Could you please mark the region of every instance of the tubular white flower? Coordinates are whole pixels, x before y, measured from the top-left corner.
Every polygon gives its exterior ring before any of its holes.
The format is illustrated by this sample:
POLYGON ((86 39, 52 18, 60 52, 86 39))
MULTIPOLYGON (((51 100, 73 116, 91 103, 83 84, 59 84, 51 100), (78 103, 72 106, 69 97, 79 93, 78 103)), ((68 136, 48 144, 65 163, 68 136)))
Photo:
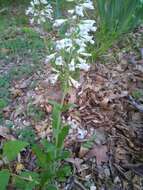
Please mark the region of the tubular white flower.
POLYGON ((67 21, 67 19, 56 19, 53 25, 53 27, 59 27, 67 21))
POLYGON ((94 10, 94 6, 92 1, 91 0, 87 0, 86 2, 82 4, 83 7, 89 9, 94 10))
POLYGON ((69 71, 75 71, 75 61, 76 60, 72 59, 70 64, 68 65, 69 67, 69 71))
POLYGON ((45 60, 45 63, 47 63, 53 59, 54 57, 55 59, 56 53, 54 53, 49 55, 48 55, 45 60))
POLYGON ((63 49, 70 48, 73 46, 72 41, 70 38, 66 38, 61 40, 56 41, 56 49, 59 50, 63 49))
POLYGON ((60 66, 63 65, 63 60, 62 56, 60 56, 56 58, 55 63, 55 64, 60 66))
POLYGON ((72 9, 67 11, 69 12, 68 13, 72 15, 73 13, 74 15, 74 10, 72 9))
POLYGON ((86 62, 87 61, 83 59, 79 57, 78 56, 79 64, 76 65, 76 67, 82 70, 87 71, 88 71, 90 67, 86 62))
POLYGON ((69 84, 70 86, 74 86, 75 88, 79 88, 80 87, 80 83, 72 78, 73 77, 69 77, 69 84))
POLYGON ((87 72, 88 70, 89 72, 90 67, 87 63, 81 62, 83 63, 77 64, 77 68, 78 68, 87 72))
POLYGON ((47 4, 47 0, 40 0, 42 4, 47 4))
POLYGON ((79 16, 84 17, 84 13, 83 12, 84 10, 82 6, 76 6, 75 9, 75 13, 79 16))

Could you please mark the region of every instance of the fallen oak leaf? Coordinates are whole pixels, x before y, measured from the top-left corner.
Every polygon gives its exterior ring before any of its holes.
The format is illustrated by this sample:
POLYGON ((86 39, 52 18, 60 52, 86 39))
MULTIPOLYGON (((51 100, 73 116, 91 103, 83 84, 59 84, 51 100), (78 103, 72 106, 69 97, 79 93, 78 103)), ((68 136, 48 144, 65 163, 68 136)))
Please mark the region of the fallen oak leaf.
POLYGON ((107 162, 108 161, 108 157, 107 152, 108 150, 106 145, 94 145, 92 149, 85 155, 85 160, 87 160, 91 158, 96 157, 96 161, 98 167, 99 166, 104 162, 107 162))
POLYGON ((68 161, 66 162, 73 164, 73 166, 78 170, 76 171, 80 171, 81 167, 81 165, 83 162, 83 160, 79 158, 69 158, 65 160, 68 161))

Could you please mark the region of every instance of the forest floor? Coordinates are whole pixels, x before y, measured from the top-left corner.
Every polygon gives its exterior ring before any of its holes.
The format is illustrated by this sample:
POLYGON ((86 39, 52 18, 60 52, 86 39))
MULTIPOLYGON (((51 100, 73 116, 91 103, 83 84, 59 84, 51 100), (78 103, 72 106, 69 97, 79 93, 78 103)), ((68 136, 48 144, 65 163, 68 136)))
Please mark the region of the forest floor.
MULTIPOLYGON (((76 104, 75 108, 71 109, 68 113, 64 113, 63 117, 72 122, 72 127, 70 133, 65 142, 65 147, 72 151, 72 157, 66 161, 74 167, 73 176, 68 179, 64 189, 82 190, 87 189, 92 186, 92 190, 96 188, 99 190, 141 190, 143 187, 143 28, 141 27, 125 36, 92 65, 89 73, 82 73, 81 79, 82 84, 79 90, 71 89, 66 101, 76 104)), ((48 103, 49 98, 60 102, 62 94, 58 84, 56 87, 49 84, 48 78, 50 70, 49 65, 45 64, 44 59, 46 50, 43 44, 43 39, 28 25, 28 19, 24 15, 24 8, 20 6, 16 7, 8 7, 1 9, 0 16, 0 137, 1 143, 6 140, 13 139, 21 139, 32 143, 42 138, 49 138, 51 135, 51 128, 50 124, 51 118, 51 107, 48 103)), ((22 153, 23 157, 22 163, 24 168, 31 170, 35 170, 35 159, 30 151, 22 153)))

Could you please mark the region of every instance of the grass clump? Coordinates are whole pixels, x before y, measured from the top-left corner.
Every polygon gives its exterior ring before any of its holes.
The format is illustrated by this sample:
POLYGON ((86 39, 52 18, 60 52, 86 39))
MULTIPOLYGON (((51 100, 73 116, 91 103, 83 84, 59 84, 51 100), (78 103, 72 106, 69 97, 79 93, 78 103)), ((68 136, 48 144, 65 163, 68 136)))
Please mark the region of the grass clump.
POLYGON ((143 22, 143 3, 142 3, 138 0, 133 0, 135 1, 129 0, 125 0, 127 1, 121 0, 97 0, 96 2, 97 8, 98 26, 98 30, 96 34, 96 41, 97 39, 96 46, 95 55, 93 56, 97 57, 101 55, 111 47, 115 41, 119 39, 124 34, 132 30, 136 27, 143 22))

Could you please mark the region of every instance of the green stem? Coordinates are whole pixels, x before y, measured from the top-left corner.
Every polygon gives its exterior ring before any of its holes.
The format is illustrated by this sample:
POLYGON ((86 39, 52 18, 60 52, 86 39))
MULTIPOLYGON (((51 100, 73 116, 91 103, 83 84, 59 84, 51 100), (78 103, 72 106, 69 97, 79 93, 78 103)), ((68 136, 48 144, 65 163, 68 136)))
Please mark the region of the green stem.
MULTIPOLYGON (((9 174, 12 176, 17 177, 24 180, 31 182, 37 182, 31 178, 29 178, 21 176, 11 173, 9 174)), ((37 183, 38 185, 38 182, 37 183)))
POLYGON ((60 4, 61 6, 60 0, 56 0, 56 16, 58 19, 61 15, 61 14, 60 7, 61 9, 60 4))
MULTIPOLYGON (((57 130, 58 132, 56 136, 55 143, 56 147, 55 152, 55 158, 57 158, 58 150, 59 135, 60 127, 60 122, 62 109, 64 104, 64 100, 67 93, 66 90, 63 92, 63 95, 61 101, 61 111, 58 118, 57 126, 57 130)), ((59 162, 56 160, 53 166, 53 170, 56 171, 57 167, 58 164, 59 166, 59 162)))

